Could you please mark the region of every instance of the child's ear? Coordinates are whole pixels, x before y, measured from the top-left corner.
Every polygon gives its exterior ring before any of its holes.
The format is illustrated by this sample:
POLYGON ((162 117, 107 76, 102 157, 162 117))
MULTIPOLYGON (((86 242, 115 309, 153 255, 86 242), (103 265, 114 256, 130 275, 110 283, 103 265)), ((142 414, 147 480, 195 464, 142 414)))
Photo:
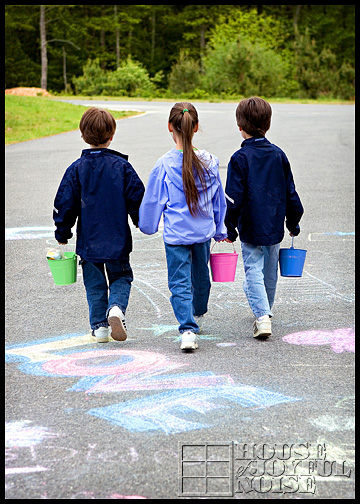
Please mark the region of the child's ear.
POLYGON ((173 128, 171 123, 169 121, 168 124, 168 129, 171 134, 173 132, 173 128))
POLYGON ((196 133, 197 132, 199 127, 199 123, 197 123, 194 128, 194 133, 196 133))

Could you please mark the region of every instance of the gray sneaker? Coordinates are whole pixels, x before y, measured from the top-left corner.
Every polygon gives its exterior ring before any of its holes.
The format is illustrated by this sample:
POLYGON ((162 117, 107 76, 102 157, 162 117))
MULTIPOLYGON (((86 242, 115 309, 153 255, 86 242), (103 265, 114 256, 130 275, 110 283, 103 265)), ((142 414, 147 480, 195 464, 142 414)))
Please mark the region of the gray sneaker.
POLYGON ((196 334, 189 330, 190 331, 186 331, 181 334, 181 342, 180 349, 184 351, 190 351, 194 350, 198 348, 198 338, 196 334))
POLYGON ((265 339, 272 334, 271 331, 271 318, 267 315, 264 316, 259 318, 260 319, 255 319, 253 326, 253 334, 254 338, 265 339))

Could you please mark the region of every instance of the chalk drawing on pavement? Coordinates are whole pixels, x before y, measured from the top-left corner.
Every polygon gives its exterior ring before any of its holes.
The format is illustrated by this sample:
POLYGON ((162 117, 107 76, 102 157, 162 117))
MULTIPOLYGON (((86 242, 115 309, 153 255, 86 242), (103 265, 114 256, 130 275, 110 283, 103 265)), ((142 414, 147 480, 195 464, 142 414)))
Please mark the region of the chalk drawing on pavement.
POLYGON ((174 362, 160 353, 124 349, 124 347, 106 350, 100 348, 95 350, 87 345, 90 336, 71 334, 67 336, 51 338, 21 345, 12 345, 6 349, 7 360, 15 362, 20 360, 19 369, 28 374, 58 377, 72 376, 80 378, 69 390, 89 393, 122 393, 130 391, 166 390, 161 393, 144 397, 135 401, 124 401, 119 404, 114 394, 114 404, 101 408, 93 409, 87 412, 131 431, 142 432, 156 430, 162 430, 167 434, 211 427, 212 424, 179 418, 176 413, 187 414, 194 411, 204 415, 209 411, 236 406, 258 408, 264 408, 283 403, 302 400, 299 398, 287 396, 277 392, 235 383, 230 375, 218 375, 210 371, 173 373, 176 369, 189 365, 183 362, 174 362), (214 403, 214 399, 226 400, 230 404, 226 405, 214 403))
POLYGON ((319 428, 323 431, 333 432, 336 431, 355 430, 355 416, 348 417, 336 415, 322 415, 312 419, 310 419, 310 423, 315 426, 319 428))
MULTIPOLYGON (((57 434, 50 432, 45 427, 33 425, 31 421, 25 420, 21 421, 6 422, 5 427, 5 454, 6 462, 14 460, 16 461, 17 455, 13 450, 20 448, 29 448, 33 454, 33 447, 39 444, 44 440, 51 439, 58 436, 57 434)), ((37 473, 49 470, 41 465, 37 464, 33 466, 11 467, 5 467, 5 476, 20 474, 37 473)))
POLYGON ((330 345, 330 348, 336 353, 341 353, 345 351, 351 352, 355 352, 355 334, 353 328, 343 328, 341 329, 337 329, 333 331, 319 330, 313 330, 289 334, 283 337, 282 340, 288 343, 298 345, 330 345))
POLYGON ((53 438, 58 436, 56 433, 49 432, 47 428, 40 426, 33 426, 31 421, 25 420, 19 421, 7 422, 5 426, 5 446, 9 448, 12 447, 28 447, 36 445, 40 443, 44 440, 53 438))
POLYGON ((203 414, 206 422, 206 413, 215 409, 228 408, 227 405, 211 402, 212 399, 221 398, 237 404, 243 407, 253 407, 264 408, 287 402, 300 400, 301 398, 289 397, 259 388, 245 385, 210 387, 206 389, 184 389, 164 392, 153 396, 149 396, 100 408, 91 409, 87 413, 109 421, 132 432, 143 432, 161 430, 167 434, 173 434, 212 427, 213 425, 185 419, 184 415, 194 412, 203 414), (178 418, 177 414, 183 415, 178 418))
POLYGON ((354 236, 355 238, 355 233, 354 231, 350 232, 336 231, 334 232, 319 232, 309 233, 308 236, 308 240, 311 241, 327 241, 331 240, 333 241, 337 239, 341 238, 342 242, 344 240, 351 240, 354 236))
MULTIPOLYGON (((154 336, 164 336, 166 338, 170 339, 175 342, 180 342, 182 336, 178 332, 178 325, 171 325, 153 324, 150 328, 139 327, 138 329, 148 331, 152 331, 154 336), (165 335, 169 332, 174 333, 176 330, 176 334, 165 335)), ((222 338, 219 336, 210 334, 200 333, 197 338, 204 340, 217 340, 222 338)))
POLYGON ((52 227, 47 226, 37 226, 33 227, 25 227, 5 228, 5 240, 11 240, 32 239, 37 239, 44 238, 53 237, 55 229, 53 225, 52 227))

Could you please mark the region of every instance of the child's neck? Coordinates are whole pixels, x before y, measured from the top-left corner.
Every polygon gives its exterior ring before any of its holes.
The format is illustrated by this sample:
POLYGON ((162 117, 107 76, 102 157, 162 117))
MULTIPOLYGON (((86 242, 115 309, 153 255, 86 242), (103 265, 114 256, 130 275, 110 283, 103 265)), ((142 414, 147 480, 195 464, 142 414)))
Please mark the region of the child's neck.
POLYGON ((106 148, 111 144, 111 140, 107 141, 106 143, 97 145, 90 145, 91 150, 92 149, 101 148, 106 148))

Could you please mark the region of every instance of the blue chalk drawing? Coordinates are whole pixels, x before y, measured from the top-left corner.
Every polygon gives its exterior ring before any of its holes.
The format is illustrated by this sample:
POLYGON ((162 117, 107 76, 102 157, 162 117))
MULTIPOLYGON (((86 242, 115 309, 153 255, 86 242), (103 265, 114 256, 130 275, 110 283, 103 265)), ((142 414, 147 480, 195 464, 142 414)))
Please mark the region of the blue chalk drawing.
POLYGON ((187 414, 193 411, 203 414, 211 410, 230 407, 219 404, 215 404, 209 401, 216 398, 226 399, 244 407, 256 407, 263 408, 282 403, 301 400, 300 398, 291 397, 259 388, 242 385, 213 387, 205 389, 175 390, 113 405, 89 410, 88 414, 101 418, 124 428, 132 432, 140 432, 161 430, 168 434, 173 434, 211 427, 210 425, 178 418, 174 413, 187 414))
POLYGON ((351 236, 355 236, 355 232, 344 232, 339 231, 335 232, 326 232, 322 234, 330 235, 345 236, 349 235, 351 236))

